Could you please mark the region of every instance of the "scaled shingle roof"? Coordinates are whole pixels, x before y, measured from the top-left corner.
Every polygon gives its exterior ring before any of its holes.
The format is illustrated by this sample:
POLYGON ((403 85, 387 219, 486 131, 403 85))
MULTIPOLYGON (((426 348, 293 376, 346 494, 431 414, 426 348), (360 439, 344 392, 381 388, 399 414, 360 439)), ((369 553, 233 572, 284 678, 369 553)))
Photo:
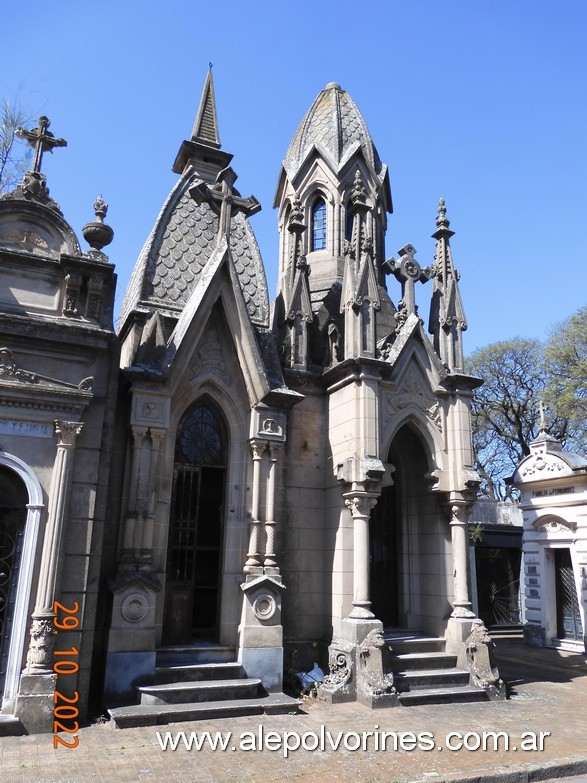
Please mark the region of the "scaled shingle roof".
MULTIPOLYGON (((218 217, 210 205, 204 202, 198 205, 189 195, 189 189, 194 182, 194 177, 182 177, 170 193, 144 246, 131 276, 122 308, 120 323, 124 324, 132 312, 157 309, 164 314, 178 316, 187 302, 199 275, 208 261, 215 247, 218 228, 218 217)), ((269 300, 266 280, 260 253, 252 229, 242 213, 237 213, 231 220, 230 251, 250 318, 255 325, 266 328, 269 320, 269 300)))

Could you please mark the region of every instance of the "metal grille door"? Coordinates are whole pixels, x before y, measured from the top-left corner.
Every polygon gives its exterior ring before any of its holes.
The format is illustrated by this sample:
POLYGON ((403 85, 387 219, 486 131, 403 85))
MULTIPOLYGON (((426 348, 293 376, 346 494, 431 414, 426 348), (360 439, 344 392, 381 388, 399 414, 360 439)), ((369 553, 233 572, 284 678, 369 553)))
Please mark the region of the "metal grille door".
POLYGON ((554 549, 557 611, 557 631, 559 639, 581 640, 583 636, 579 607, 570 551, 570 549, 554 549))

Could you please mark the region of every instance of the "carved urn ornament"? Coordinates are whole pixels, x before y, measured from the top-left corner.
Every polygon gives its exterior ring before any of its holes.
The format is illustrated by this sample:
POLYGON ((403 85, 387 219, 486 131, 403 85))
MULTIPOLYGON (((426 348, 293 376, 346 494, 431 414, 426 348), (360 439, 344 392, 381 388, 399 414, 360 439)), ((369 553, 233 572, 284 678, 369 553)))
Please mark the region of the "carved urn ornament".
POLYGON ((94 209, 96 220, 88 223, 83 226, 82 231, 84 237, 92 249, 101 252, 103 247, 111 243, 114 235, 113 229, 103 221, 108 211, 108 205, 99 195, 94 204, 94 209))

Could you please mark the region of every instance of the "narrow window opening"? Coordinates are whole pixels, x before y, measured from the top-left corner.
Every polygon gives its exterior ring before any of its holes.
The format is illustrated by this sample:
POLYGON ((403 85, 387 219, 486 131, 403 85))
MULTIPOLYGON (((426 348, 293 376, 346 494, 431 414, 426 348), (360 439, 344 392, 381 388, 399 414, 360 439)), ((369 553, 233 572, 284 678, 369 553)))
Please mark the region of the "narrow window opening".
POLYGON ((311 251, 322 250, 326 248, 326 205, 324 199, 318 198, 315 202, 312 209, 312 224, 311 247, 311 251))

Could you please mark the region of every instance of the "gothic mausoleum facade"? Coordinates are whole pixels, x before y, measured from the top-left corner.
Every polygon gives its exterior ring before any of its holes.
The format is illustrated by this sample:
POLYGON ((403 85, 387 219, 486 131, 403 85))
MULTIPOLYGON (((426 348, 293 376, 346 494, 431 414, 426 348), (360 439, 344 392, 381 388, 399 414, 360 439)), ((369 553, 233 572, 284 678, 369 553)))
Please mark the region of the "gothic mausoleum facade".
POLYGON ((43 152, 66 144, 48 131, 48 119, 20 133, 35 149, 35 162, 17 189, 0 199, 0 537, 0 730, 51 731, 56 686, 85 718, 91 705, 106 705, 117 727, 224 714, 222 707, 252 712, 290 711, 295 701, 284 694, 284 673, 311 667, 314 656, 327 672, 319 694, 332 702, 355 700, 374 706, 443 699, 503 697, 485 629, 471 609, 467 521, 479 482, 472 455, 470 401, 480 380, 464 373, 462 336, 467 324, 449 244, 453 233, 441 198, 430 247, 418 256, 410 243, 388 258, 384 242, 392 203, 389 173, 351 96, 334 82, 321 91, 296 130, 281 166, 275 200, 279 232, 278 291, 271 303, 261 257, 249 220, 261 206, 236 190, 232 156, 221 148, 211 72, 206 81, 191 137, 182 143, 172 168, 178 177, 139 256, 124 298, 118 333, 113 332, 114 270, 103 249, 113 239, 101 198, 83 232, 90 249, 84 250, 49 193, 41 168, 43 152), (429 655, 440 656, 448 670, 418 679, 429 655), (410 672, 405 656, 420 663, 410 672))

